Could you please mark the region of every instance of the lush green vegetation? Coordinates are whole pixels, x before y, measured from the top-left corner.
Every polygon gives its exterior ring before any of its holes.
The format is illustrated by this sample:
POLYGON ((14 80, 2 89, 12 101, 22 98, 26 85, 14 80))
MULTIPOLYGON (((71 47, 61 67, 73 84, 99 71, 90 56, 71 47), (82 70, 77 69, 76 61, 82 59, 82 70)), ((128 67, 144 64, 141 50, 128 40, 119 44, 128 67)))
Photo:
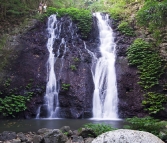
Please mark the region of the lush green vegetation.
POLYGON ((15 17, 19 18, 25 16, 26 16, 33 13, 33 12, 37 13, 39 4, 41 1, 42 3, 46 2, 47 6, 52 6, 58 8, 64 8, 73 7, 80 8, 84 8, 85 4, 85 1, 83 0, 51 0, 46 1, 44 0, 27 0, 29 1, 23 0, 4 0, 6 1, 1 1, 0 4, 1 9, 0 10, 0 19, 5 19, 9 17, 15 17))
POLYGON ((12 80, 11 78, 7 78, 7 79, 3 81, 3 89, 4 90, 0 91, 0 112, 3 116, 16 117, 17 115, 17 113, 24 111, 27 109, 27 102, 29 102, 31 98, 34 94, 34 91, 32 91, 31 86, 33 81, 34 80, 30 79, 28 84, 24 87, 20 86, 18 89, 17 87, 13 88, 10 87, 12 82, 12 80), (24 88, 24 93, 20 94, 19 95, 20 89, 23 90, 24 88))
POLYGON ((160 1, 156 0, 152 1, 153 0, 149 0, 145 2, 143 7, 137 12, 137 17, 136 15, 137 22, 139 25, 149 29, 148 30, 152 33, 153 38, 157 39, 156 40, 156 44, 158 45, 162 42, 163 36, 163 34, 160 34, 166 31, 165 29, 166 25, 167 17, 167 1, 160 1))
POLYGON ((67 15, 71 17, 74 22, 76 23, 80 33, 83 38, 87 38, 88 35, 91 29, 92 23, 92 15, 90 11, 88 10, 73 8, 63 8, 59 9, 51 7, 49 7, 46 14, 44 15, 48 16, 52 14, 56 14, 57 12, 57 16, 60 17, 67 15))
POLYGON ((123 21, 118 25, 118 30, 119 30, 124 34, 128 36, 134 36, 135 34, 134 35, 134 30, 132 28, 128 23, 129 22, 123 21))
POLYGON ((27 96, 27 97, 19 95, 9 95, 11 96, 7 96, 4 98, 0 98, 0 111, 3 115, 4 116, 11 116, 15 117, 15 114, 19 112, 23 111, 27 109, 26 104, 26 102, 30 100, 31 96, 27 96))
POLYGON ((104 124, 97 124, 87 123, 89 124, 85 124, 84 127, 85 128, 90 129, 95 133, 96 137, 101 134, 109 131, 115 130, 117 130, 110 125, 104 124))
POLYGON ((151 114, 155 114, 159 112, 160 111, 165 109, 163 105, 167 102, 167 97, 163 94, 151 92, 148 92, 148 93, 144 95, 145 99, 145 100, 142 101, 142 104, 147 107, 144 109, 146 110, 151 114))
POLYGON ((149 0, 145 2, 143 7, 137 12, 137 17, 136 17, 139 24, 143 26, 151 28, 153 30, 158 29, 156 28, 161 28, 165 26, 166 26, 167 16, 167 1, 150 0, 149 0))
MULTIPOLYGON (((163 66, 161 58, 154 48, 151 43, 146 42, 142 39, 136 39, 133 43, 128 49, 127 54, 130 66, 131 65, 135 65, 137 66, 139 70, 140 78, 139 84, 147 91, 149 89, 150 89, 156 85, 160 84, 159 83, 160 76, 164 73, 163 68, 163 66)), ((155 114, 164 109, 164 104, 167 103, 167 99, 165 95, 153 92, 149 92, 143 96, 145 97, 142 103, 145 107, 145 111, 146 110, 151 114, 155 114)))
POLYGON ((127 54, 130 66, 131 65, 135 65, 138 67, 140 75, 140 80, 139 84, 145 89, 148 89, 158 84, 158 80, 163 72, 163 67, 161 58, 152 45, 139 38, 138 37, 128 49, 127 54))
POLYGON ((160 131, 164 129, 167 124, 166 122, 160 122, 160 120, 156 119, 152 118, 154 117, 146 116, 148 117, 141 118, 135 117, 131 118, 127 118, 126 121, 127 121, 127 125, 124 126, 124 128, 129 129, 144 131, 149 132, 157 136, 159 136, 160 131))

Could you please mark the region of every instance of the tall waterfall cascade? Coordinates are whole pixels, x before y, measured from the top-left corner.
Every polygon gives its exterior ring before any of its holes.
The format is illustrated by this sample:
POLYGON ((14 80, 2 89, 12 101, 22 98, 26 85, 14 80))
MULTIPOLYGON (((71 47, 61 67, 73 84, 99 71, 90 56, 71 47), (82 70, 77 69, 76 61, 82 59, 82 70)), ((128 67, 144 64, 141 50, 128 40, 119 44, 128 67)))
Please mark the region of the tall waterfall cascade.
MULTIPOLYGON (((101 54, 101 58, 100 56, 96 61, 95 65, 91 65, 95 67, 94 71, 92 72, 93 74, 94 85, 95 87, 93 95, 93 118, 104 119, 118 119, 118 110, 117 105, 118 107, 117 87, 116 81, 115 64, 115 60, 116 56, 115 51, 116 43, 115 45, 114 40, 113 31, 109 25, 109 17, 107 14, 102 16, 100 13, 94 13, 94 15, 97 19, 98 22, 99 36, 100 43, 99 50, 101 54)), ((94 60, 95 61, 95 57, 92 57, 94 60)))
MULTIPOLYGON (((61 59, 62 61, 62 65, 59 72, 60 74, 62 69, 63 63, 63 61, 64 55, 67 49, 65 40, 62 37, 60 45, 55 55, 53 51, 53 47, 55 40, 56 39, 60 39, 61 28, 61 24, 57 19, 56 15, 51 15, 48 19, 48 25, 47 29, 49 36, 47 43, 47 47, 49 54, 48 60, 47 63, 47 81, 45 97, 44 96, 45 102, 45 106, 47 111, 46 116, 46 118, 57 118, 57 113, 59 109, 59 103, 58 96, 59 90, 56 76, 54 67, 57 59, 60 54, 60 49, 62 44, 65 48, 64 49, 63 55, 61 59)), ((39 118, 40 110, 41 107, 40 106, 37 112, 38 112, 36 119, 37 118, 39 118)))

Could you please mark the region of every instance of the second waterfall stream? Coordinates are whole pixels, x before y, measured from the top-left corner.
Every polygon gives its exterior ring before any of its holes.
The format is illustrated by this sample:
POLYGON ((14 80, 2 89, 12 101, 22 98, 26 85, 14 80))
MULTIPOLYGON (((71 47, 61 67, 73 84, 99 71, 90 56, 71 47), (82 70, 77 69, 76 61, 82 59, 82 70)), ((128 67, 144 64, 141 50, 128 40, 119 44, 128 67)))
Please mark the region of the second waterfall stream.
POLYGON ((113 32, 110 26, 109 25, 109 15, 102 15, 99 13, 94 13, 94 15, 97 19, 97 23, 99 31, 99 38, 100 42, 99 49, 101 56, 100 57, 96 59, 95 65, 92 65, 96 68, 92 71, 93 76, 95 89, 94 88, 93 99, 93 118, 104 119, 118 119, 118 112, 117 105, 118 107, 117 87, 116 80, 115 65, 115 61, 116 55, 115 50, 116 44, 114 43, 114 39, 113 32))

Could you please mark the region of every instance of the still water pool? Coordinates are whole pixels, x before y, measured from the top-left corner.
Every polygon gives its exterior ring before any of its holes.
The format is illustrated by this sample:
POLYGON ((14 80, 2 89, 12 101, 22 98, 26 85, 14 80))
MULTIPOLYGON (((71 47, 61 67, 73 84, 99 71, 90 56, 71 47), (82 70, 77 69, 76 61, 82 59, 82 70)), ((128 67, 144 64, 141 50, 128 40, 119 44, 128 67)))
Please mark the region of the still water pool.
POLYGON ((84 124, 91 123, 102 123, 111 125, 113 127, 118 128, 122 128, 125 123, 125 121, 123 120, 103 120, 85 119, 33 119, 27 120, 27 119, 25 120, 0 120, 0 133, 4 131, 14 131, 18 133, 19 132, 30 132, 28 131, 36 132, 39 130, 37 129, 45 128, 54 129, 58 129, 62 127, 63 126, 70 126, 71 130, 76 130, 83 126, 84 124))

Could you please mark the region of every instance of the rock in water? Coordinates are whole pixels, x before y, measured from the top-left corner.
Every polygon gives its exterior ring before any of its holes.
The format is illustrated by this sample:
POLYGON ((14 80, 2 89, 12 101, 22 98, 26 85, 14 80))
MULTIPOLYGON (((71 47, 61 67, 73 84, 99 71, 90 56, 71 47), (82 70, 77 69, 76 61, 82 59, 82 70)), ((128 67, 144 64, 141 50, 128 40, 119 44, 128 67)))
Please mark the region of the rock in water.
POLYGON ((133 130, 123 129, 118 129, 120 130, 111 131, 104 133, 100 135, 91 142, 94 143, 164 143, 163 141, 154 135, 150 133, 142 131, 133 130))

